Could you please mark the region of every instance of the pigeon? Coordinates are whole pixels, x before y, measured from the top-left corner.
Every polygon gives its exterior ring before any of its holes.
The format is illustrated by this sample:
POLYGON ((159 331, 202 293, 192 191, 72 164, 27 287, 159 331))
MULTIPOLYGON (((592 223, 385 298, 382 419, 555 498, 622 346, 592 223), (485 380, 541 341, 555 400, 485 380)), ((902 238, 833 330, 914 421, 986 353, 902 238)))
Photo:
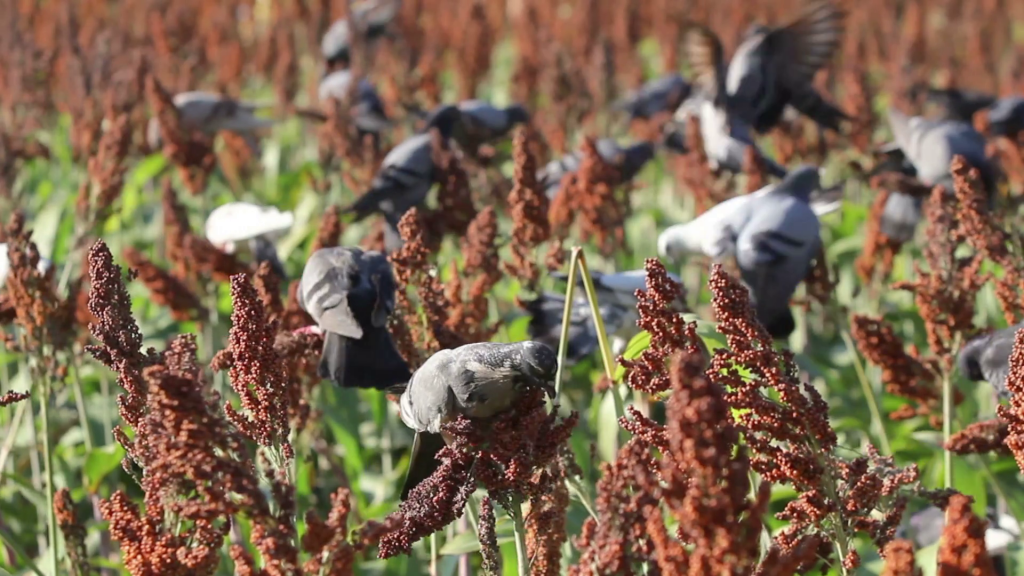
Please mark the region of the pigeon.
MULTIPOLYGON (((660 257, 675 260, 679 260, 688 255, 702 254, 714 260, 719 260, 733 253, 735 240, 730 229, 730 223, 745 222, 750 216, 757 200, 764 197, 781 184, 772 183, 750 194, 737 196, 717 204, 690 222, 670 226, 658 236, 658 252, 660 257)), ((815 215, 819 217, 833 212, 841 208, 843 187, 841 183, 823 190, 814 190, 811 194, 810 206, 815 215)))
POLYGON ((462 116, 461 121, 453 133, 453 138, 465 152, 474 153, 482 144, 490 144, 507 136, 516 125, 530 121, 530 114, 524 106, 517 104, 502 108, 497 107, 485 101, 474 99, 461 101, 458 106, 462 116))
POLYGON ((287 279, 283 264, 280 260, 273 242, 289 231, 294 223, 294 217, 291 211, 283 212, 272 206, 268 207, 246 202, 232 202, 220 206, 213 210, 207 218, 205 225, 205 237, 217 248, 230 254, 236 253, 239 242, 247 242, 257 263, 266 261, 280 278, 287 279))
POLYGON ((675 73, 661 76, 647 82, 613 105, 614 109, 626 112, 631 119, 649 119, 661 113, 675 111, 689 96, 692 88, 682 75, 675 73))
POLYGON ((769 174, 777 178, 783 178, 786 174, 786 169, 764 154, 754 142, 749 126, 737 117, 732 117, 721 106, 716 106, 712 100, 706 96, 698 93, 685 101, 676 112, 675 121, 681 125, 691 116, 697 117, 700 122, 701 137, 710 168, 715 171, 724 170, 735 174, 743 172, 745 155, 748 147, 752 147, 761 160, 769 174))
POLYGON ((409 381, 410 372, 407 364, 396 348, 387 327, 388 320, 394 309, 396 287, 390 264, 383 253, 352 247, 332 247, 318 250, 312 254, 303 271, 298 294, 298 303, 313 319, 325 339, 318 371, 320 377, 331 380, 342 387, 371 388, 383 390, 393 389, 409 381))
MULTIPOLYGON (((385 111, 383 102, 372 83, 365 78, 361 78, 356 87, 352 102, 351 115, 361 138, 365 134, 378 135, 387 128, 390 124, 385 111)), ((352 73, 348 70, 339 70, 329 74, 322 79, 319 86, 319 98, 322 103, 332 98, 341 101, 347 97, 352 83, 352 73)))
POLYGON ((718 105, 725 107, 731 117, 738 118, 758 132, 764 133, 778 124, 788 103, 823 127, 838 131, 840 122, 850 117, 826 100, 811 86, 815 74, 828 63, 838 48, 843 28, 843 13, 834 0, 808 0, 798 18, 783 27, 775 28, 755 24, 750 27, 729 63, 724 63, 722 44, 714 32, 702 26, 692 26, 684 34, 684 51, 694 74, 694 83, 718 105))
MULTIPOLYGON (((257 109, 266 108, 271 104, 256 104, 235 100, 216 93, 196 91, 177 93, 173 98, 173 102, 178 111, 181 128, 188 132, 199 131, 211 137, 220 131, 230 131, 242 137, 252 152, 257 155, 261 152, 255 132, 273 125, 276 120, 256 117, 255 113, 257 109)), ((163 140, 158 118, 152 117, 148 122, 146 137, 148 146, 154 150, 161 148, 163 140)))
MULTIPOLYGON (((385 241, 388 251, 394 251, 401 247, 402 243, 397 227, 399 220, 409 209, 421 205, 425 200, 434 182, 435 172, 432 137, 429 132, 421 132, 410 137, 391 150, 385 157, 369 189, 352 204, 344 209, 342 213, 354 213, 356 222, 376 212, 382 213, 386 219, 385 241)), ((460 111, 455 106, 447 106, 435 114, 434 124, 443 139, 450 139, 456 123, 460 120, 460 111)))
POLYGON ((995 136, 1001 136, 1016 140, 1018 135, 1024 128, 1024 97, 1018 96, 1009 96, 998 99, 988 110, 989 132, 995 136))
POLYGON ((441 425, 462 415, 469 418, 485 420, 512 408, 522 390, 531 386, 542 387, 552 398, 555 392, 554 383, 557 372, 557 353, 550 347, 539 342, 526 341, 513 343, 475 343, 437 352, 414 372, 399 400, 401 420, 416 433, 411 453, 409 470, 401 496, 404 501, 412 489, 432 474, 438 465, 437 452, 450 440, 441 425))
MULTIPOLYGON (((371 41, 378 39, 386 35, 390 24, 394 20, 400 4, 397 0, 385 1, 376 1, 370 0, 351 5, 351 20, 362 27, 366 40, 371 41)), ((351 58, 351 32, 349 20, 343 18, 333 22, 321 39, 321 51, 328 71, 338 67, 348 68, 351 58)))
MULTIPOLYGON (((638 269, 614 273, 603 273, 599 271, 592 271, 591 276, 595 289, 600 311, 605 324, 605 329, 611 340, 612 353, 616 355, 621 354, 630 340, 640 331, 636 324, 638 317, 636 290, 646 292, 646 269, 638 269)), ((680 299, 672 304, 676 311, 682 313, 687 308, 684 300, 680 299)), ((550 275, 554 278, 564 281, 568 280, 567 274, 557 272, 550 275)), ((591 323, 589 307, 584 296, 586 320, 591 323)), ((668 273, 669 278, 681 285, 682 281, 676 274, 668 273)), ((581 288, 585 285, 583 279, 579 278, 578 283, 581 288)), ((559 331, 561 322, 561 311, 558 315, 559 331)))
POLYGON ((734 255, 741 273, 741 278, 748 288, 759 320, 773 338, 787 338, 796 326, 789 308, 789 300, 798 285, 806 276, 821 244, 819 219, 810 203, 813 192, 820 189, 819 168, 812 166, 802 166, 790 172, 781 182, 750 195, 734 198, 718 205, 691 223, 670 227, 659 238, 659 255, 676 259, 687 253, 704 253, 715 261, 734 255))
MULTIPOLYGON (((950 165, 954 156, 959 154, 980 171, 986 191, 991 201, 997 183, 998 173, 985 154, 985 139, 970 123, 950 120, 929 120, 919 116, 910 117, 894 108, 890 108, 888 114, 889 123, 894 135, 894 143, 913 167, 917 178, 926 186, 943 185, 950 194, 954 191, 950 165)), ((892 192, 882 213, 880 225, 882 233, 898 242, 906 242, 912 239, 917 224, 920 220, 923 198, 910 196, 901 192, 892 192)))
MULTIPOLYGON (((565 295, 546 291, 535 298, 524 302, 523 307, 530 319, 527 329, 531 339, 547 345, 557 350, 560 342, 562 322, 565 306, 565 295)), ((598 349, 599 343, 586 296, 577 295, 570 310, 570 323, 566 355, 567 365, 572 365, 589 356, 598 349)), ((601 311, 606 327, 619 321, 610 315, 617 309, 606 305, 601 311)))
MULTIPOLYGON (((986 512, 988 523, 985 529, 984 540, 986 549, 995 569, 995 573, 1001 576, 1005 576, 1006 568, 1002 557, 1007 553, 1009 545, 1017 541, 1021 533, 1020 526, 1013 516, 1003 513, 997 513, 995 508, 989 507, 986 512)), ((945 511, 935 506, 929 506, 910 516, 908 521, 897 529, 897 538, 911 538, 918 549, 928 548, 940 541, 945 525, 945 511)))
POLYGON ((965 377, 972 381, 985 381, 992 385, 999 398, 1008 398, 1009 394, 1006 384, 1006 379, 1009 372, 1009 361, 1012 351, 1017 331, 1024 326, 1024 322, 1007 328, 973 338, 964 345, 958 354, 957 359, 958 368, 965 377))
MULTIPOLYGON (((7 243, 0 243, 0 289, 4 286, 8 275, 10 272, 10 263, 8 253, 8 247, 7 243)), ((38 273, 45 274, 52 266, 52 262, 44 257, 40 257, 37 266, 38 273)))
POLYGON ((970 123, 977 112, 993 105, 998 100, 994 95, 978 91, 954 89, 939 89, 921 83, 917 83, 911 87, 909 94, 912 100, 917 101, 923 96, 926 102, 936 105, 940 110, 939 118, 944 119, 970 123))
MULTIPOLYGON (((619 169, 620 184, 631 181, 654 156, 655 146, 652 142, 639 142, 625 148, 620 147, 612 138, 601 138, 596 141, 596 149, 601 158, 619 169)), ((549 199, 553 199, 560 189, 562 180, 565 175, 574 173, 579 169, 582 159, 582 151, 575 151, 549 163, 539 170, 536 177, 539 184, 545 191, 549 199)))

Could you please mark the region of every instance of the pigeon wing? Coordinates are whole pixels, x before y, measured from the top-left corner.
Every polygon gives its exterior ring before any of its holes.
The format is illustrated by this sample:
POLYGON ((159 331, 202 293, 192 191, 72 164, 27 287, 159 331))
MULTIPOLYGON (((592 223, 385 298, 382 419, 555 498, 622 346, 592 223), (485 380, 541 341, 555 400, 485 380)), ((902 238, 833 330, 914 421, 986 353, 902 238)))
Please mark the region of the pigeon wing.
POLYGON ((716 34, 708 28, 700 25, 693 25, 684 32, 683 48, 686 59, 691 68, 695 84, 709 97, 714 101, 720 94, 724 94, 725 68, 722 44, 716 34))

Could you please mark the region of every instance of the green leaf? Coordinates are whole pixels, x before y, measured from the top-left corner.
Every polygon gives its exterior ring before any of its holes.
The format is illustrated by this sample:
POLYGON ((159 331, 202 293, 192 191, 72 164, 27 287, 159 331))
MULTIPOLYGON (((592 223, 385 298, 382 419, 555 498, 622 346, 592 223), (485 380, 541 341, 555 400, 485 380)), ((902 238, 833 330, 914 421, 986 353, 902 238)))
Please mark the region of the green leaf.
POLYGON ((117 443, 106 446, 95 448, 91 451, 86 459, 84 470, 85 474, 89 481, 89 486, 90 492, 95 492, 98 488, 103 479, 119 466, 126 453, 123 447, 117 443))
POLYGON ((598 413, 598 418, 594 425, 597 432, 597 443, 598 453, 603 461, 610 462, 614 461, 616 457, 618 433, 620 429, 615 411, 615 405, 612 391, 608 390, 602 399, 598 413))
POLYGON ((938 550, 940 542, 937 542, 927 547, 918 550, 915 555, 915 560, 917 565, 922 571, 922 576, 935 576, 937 572, 938 550))
MULTIPOLYGON (((636 335, 631 339, 622 355, 625 360, 635 360, 650 346, 651 336, 647 331, 642 331, 636 335)), ((614 375, 614 382, 620 382, 625 374, 625 367, 619 364, 614 375)))
MULTIPOLYGON (((476 533, 472 529, 460 533, 447 541, 441 547, 439 551, 439 555, 459 555, 472 553, 476 553, 480 551, 480 544, 476 533)), ((512 522, 504 516, 499 514, 496 519, 496 525, 495 529, 499 546, 505 543, 514 541, 512 522)))

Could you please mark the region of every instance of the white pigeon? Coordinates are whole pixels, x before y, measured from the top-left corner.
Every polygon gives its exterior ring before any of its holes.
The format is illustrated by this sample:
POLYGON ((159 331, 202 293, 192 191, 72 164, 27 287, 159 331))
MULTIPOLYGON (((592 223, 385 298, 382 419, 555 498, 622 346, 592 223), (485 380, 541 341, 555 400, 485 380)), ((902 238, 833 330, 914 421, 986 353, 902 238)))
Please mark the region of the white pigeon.
MULTIPOLYGON (((7 243, 0 243, 0 289, 4 286, 7 277, 10 271, 10 263, 8 253, 8 247, 7 243)), ((38 271, 42 274, 44 274, 49 270, 52 265, 51 261, 43 257, 40 257, 37 267, 38 271)))
POLYGON ((214 246, 230 254, 236 253, 239 242, 247 242, 257 263, 267 261, 278 275, 283 279, 287 278, 283 265, 278 256, 274 242, 290 230, 294 223, 294 217, 291 211, 283 212, 272 206, 268 207, 246 202, 232 202, 218 207, 211 212, 206 221, 205 228, 206 237, 214 246))

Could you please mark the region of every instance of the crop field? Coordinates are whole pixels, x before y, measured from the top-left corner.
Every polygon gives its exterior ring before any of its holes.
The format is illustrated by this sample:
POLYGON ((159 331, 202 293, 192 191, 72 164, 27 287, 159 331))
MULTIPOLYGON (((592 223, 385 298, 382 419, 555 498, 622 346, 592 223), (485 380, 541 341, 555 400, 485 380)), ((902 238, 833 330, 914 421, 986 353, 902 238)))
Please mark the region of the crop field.
POLYGON ((1024 224, 1024 89, 1024 1, 995 0, 0 0, 0 575, 648 575, 790 575, 987 576, 1024 574, 1024 334, 1024 224))

